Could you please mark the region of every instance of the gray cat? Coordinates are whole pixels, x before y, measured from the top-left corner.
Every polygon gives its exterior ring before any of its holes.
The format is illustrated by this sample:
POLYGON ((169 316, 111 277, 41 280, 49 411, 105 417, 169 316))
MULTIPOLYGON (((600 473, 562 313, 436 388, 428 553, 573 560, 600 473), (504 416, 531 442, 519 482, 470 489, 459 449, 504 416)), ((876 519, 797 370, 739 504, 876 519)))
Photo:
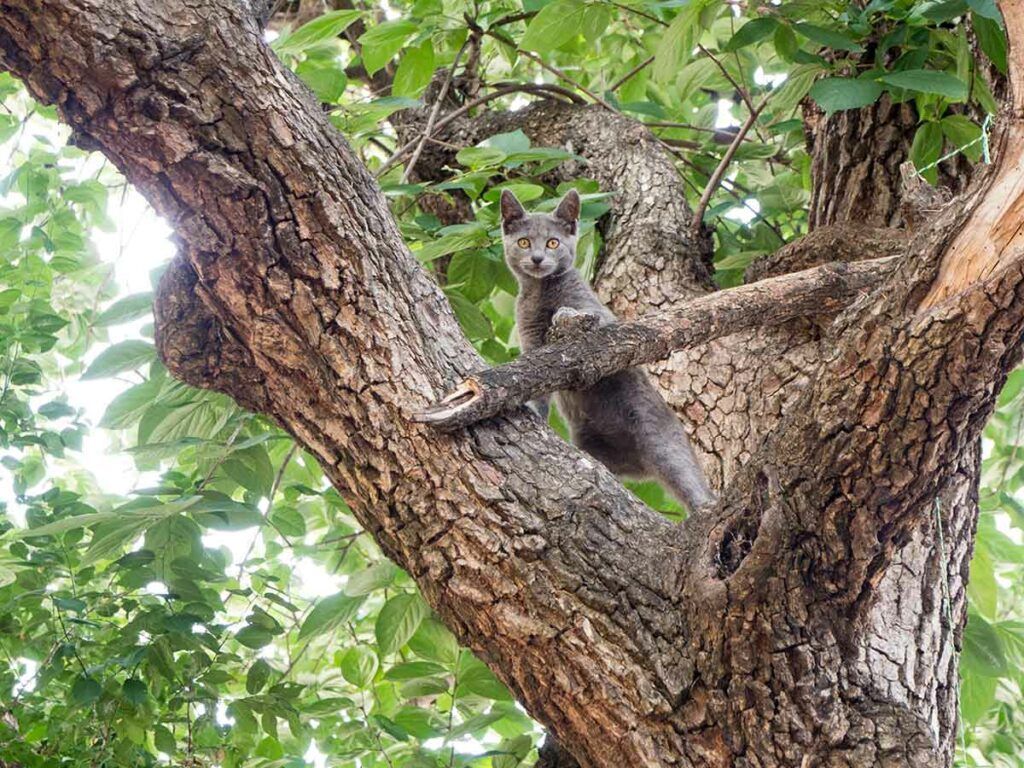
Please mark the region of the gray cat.
MULTIPOLYGON (((587 390, 556 392, 558 408, 570 427, 573 442, 619 476, 657 479, 690 511, 708 505, 715 500, 682 426, 641 369, 633 368, 606 378, 587 390)), ((614 314, 604 306, 574 266, 581 199, 575 190, 568 191, 552 215, 527 213, 512 192, 503 190, 500 203, 505 257, 520 287, 516 308, 517 323, 523 351, 529 351, 549 342, 549 332, 564 334, 573 328, 595 327, 616 322, 614 314)), ((547 417, 549 398, 530 403, 542 416, 547 417)))

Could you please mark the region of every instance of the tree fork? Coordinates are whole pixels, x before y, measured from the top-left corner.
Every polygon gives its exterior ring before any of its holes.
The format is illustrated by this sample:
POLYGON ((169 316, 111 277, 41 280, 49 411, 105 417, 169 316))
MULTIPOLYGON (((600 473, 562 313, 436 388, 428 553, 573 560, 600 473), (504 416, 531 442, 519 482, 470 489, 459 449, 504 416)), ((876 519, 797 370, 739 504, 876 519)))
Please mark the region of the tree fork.
MULTIPOLYGON (((441 294, 408 253, 372 179, 268 50, 254 21, 232 0, 160 0, 0 0, 0 61, 113 161, 176 227, 208 309, 259 377, 212 375, 204 383, 259 404, 313 453, 385 552, 415 577, 427 600, 586 768, 641 766, 933 765, 950 760, 951 698, 933 671, 940 654, 924 630, 900 651, 913 655, 913 676, 890 675, 862 621, 900 553, 916 545, 931 518, 935 494, 977 471, 975 441, 1006 370, 1018 357, 1024 314, 1018 232, 1023 195, 1006 166, 936 221, 867 302, 855 304, 835 322, 812 386, 725 490, 722 506, 675 527, 630 497, 603 469, 528 418, 504 417, 446 436, 409 422, 409 410, 426 404, 479 365, 441 294), (975 226, 1000 247, 971 267, 975 226)), ((1010 34, 1013 83, 1020 90, 1022 5, 1001 3, 1010 34)), ((924 596, 907 593, 913 626, 941 626, 924 596)), ((969 549, 969 525, 953 529, 958 559, 969 549)), ((1020 158, 1000 142, 999 163, 1020 158)), ((1008 122, 1022 117, 1019 93, 1008 122)))

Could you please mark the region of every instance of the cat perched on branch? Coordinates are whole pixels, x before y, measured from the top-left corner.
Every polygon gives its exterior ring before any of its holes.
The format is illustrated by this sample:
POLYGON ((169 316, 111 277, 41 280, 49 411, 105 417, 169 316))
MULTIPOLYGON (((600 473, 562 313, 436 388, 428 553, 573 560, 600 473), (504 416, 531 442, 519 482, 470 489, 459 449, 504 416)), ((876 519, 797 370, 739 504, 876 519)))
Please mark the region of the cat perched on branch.
MULTIPOLYGON (((554 395, 560 411, 569 425, 573 442, 620 476, 657 479, 690 511, 711 504, 715 498, 679 421, 640 368, 631 368, 608 377, 585 389, 560 391, 554 395)), ((575 189, 568 192, 551 215, 538 213, 528 214, 513 193, 503 190, 500 203, 505 257, 520 286, 515 315, 523 352, 528 352, 558 338, 615 323, 617 318, 599 299, 574 266, 581 199, 575 189)), ((548 396, 533 402, 534 408, 545 418, 548 411, 548 396)))

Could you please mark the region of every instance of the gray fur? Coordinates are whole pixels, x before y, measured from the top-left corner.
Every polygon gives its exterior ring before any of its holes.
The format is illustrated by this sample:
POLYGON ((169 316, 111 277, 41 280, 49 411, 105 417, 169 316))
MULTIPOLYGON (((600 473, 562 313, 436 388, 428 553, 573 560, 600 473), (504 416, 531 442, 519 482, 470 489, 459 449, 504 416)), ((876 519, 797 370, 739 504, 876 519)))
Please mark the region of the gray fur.
MULTIPOLYGON (((657 479, 690 511, 712 503, 715 499, 680 423, 641 369, 634 368, 606 378, 588 390, 559 392, 555 395, 560 411, 570 427, 573 442, 619 476, 657 479)), ((603 305, 574 266, 580 201, 574 189, 568 192, 553 214, 528 214, 512 193, 505 189, 500 199, 505 257, 520 286, 516 309, 517 322, 522 349, 527 352, 545 344, 552 335, 564 334, 568 329, 616 323, 615 315, 603 305)), ((531 403, 540 414, 547 416, 548 400, 531 403)))

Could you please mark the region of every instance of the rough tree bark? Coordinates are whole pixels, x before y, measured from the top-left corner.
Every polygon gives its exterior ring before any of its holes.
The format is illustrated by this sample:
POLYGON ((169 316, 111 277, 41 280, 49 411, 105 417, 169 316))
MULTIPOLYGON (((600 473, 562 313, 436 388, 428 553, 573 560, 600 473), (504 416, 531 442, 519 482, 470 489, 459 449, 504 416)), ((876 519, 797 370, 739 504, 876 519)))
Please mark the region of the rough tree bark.
MULTIPOLYGON (((675 527, 637 502, 601 467, 563 443, 523 409, 445 436, 409 418, 482 366, 461 334, 443 295, 410 256, 375 184, 315 104, 266 47, 250 7, 235 0, 0 0, 0 65, 22 78, 37 98, 56 105, 80 144, 103 151, 176 227, 183 250, 161 286, 157 311, 159 348, 171 371, 192 384, 218 389, 276 420, 313 453, 384 551, 410 572, 439 614, 586 767, 948 765, 953 737, 955 652, 938 614, 938 559, 928 556, 931 513, 940 494, 944 509, 969 509, 977 464, 976 440, 1008 368, 1017 360, 1024 321, 1024 276, 1019 232, 1024 195, 1021 179, 1024 9, 1019 1, 1001 3, 1011 37, 1014 96, 999 128, 996 168, 915 238, 890 277, 819 331, 799 373, 809 383, 792 394, 799 403, 761 436, 739 435, 749 460, 732 460, 720 507, 675 527)), ((947 513, 957 616, 963 616, 963 585, 972 519, 947 513)))

